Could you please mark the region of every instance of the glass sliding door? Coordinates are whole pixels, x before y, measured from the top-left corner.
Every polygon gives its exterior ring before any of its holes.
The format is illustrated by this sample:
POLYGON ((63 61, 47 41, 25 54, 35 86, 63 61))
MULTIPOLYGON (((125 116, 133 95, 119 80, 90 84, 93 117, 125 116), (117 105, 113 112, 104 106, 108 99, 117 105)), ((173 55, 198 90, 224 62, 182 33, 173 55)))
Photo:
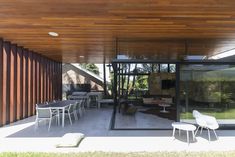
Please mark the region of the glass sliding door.
POLYGON ((117 62, 117 67, 114 71, 115 77, 115 87, 117 95, 115 97, 117 101, 116 108, 114 108, 115 112, 113 123, 113 129, 172 129, 171 125, 176 119, 176 110, 175 95, 176 87, 175 89, 176 81, 176 64, 166 63, 149 62, 143 63, 136 63, 126 62, 128 63, 117 62))
POLYGON ((180 65, 180 104, 179 108, 180 112, 180 121, 189 122, 194 122, 194 119, 192 115, 192 110, 197 110, 203 113, 210 115, 215 116, 221 126, 235 126, 235 65, 215 65, 193 64, 187 65, 180 65))

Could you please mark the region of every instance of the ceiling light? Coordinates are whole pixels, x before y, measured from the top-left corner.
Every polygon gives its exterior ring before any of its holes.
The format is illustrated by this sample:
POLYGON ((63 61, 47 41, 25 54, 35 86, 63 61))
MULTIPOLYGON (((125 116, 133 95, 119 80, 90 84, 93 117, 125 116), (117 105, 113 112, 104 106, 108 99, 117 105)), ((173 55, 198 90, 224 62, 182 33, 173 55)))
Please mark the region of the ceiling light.
POLYGON ((82 55, 78 57, 83 58, 85 57, 82 55))
POLYGON ((55 37, 59 36, 59 34, 55 32, 48 32, 49 35, 55 37))
POLYGON ((214 59, 215 60, 220 59, 231 56, 235 55, 235 49, 230 49, 232 50, 225 51, 221 53, 214 55, 208 58, 210 59, 214 59))

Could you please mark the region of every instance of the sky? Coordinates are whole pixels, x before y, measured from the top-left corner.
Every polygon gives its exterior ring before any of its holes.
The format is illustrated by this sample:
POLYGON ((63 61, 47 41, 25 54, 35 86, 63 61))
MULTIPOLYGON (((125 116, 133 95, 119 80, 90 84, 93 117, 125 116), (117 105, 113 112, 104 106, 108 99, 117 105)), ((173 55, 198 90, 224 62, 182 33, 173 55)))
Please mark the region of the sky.
MULTIPOLYGON (((103 79, 103 72, 104 74, 103 68, 103 64, 95 64, 99 69, 101 79, 102 77, 103 79)), ((110 78, 109 75, 110 77, 109 67, 106 66, 106 80, 110 82, 110 78)), ((107 63, 106 65, 108 65, 107 63)))

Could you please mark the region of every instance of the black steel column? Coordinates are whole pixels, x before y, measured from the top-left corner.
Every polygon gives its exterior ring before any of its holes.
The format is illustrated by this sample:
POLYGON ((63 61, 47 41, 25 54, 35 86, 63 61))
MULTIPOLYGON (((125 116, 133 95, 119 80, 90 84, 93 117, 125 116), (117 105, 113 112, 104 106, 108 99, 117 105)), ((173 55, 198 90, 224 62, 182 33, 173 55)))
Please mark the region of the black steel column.
POLYGON ((115 62, 113 65, 114 78, 113 83, 113 92, 112 90, 114 101, 114 108, 116 111, 117 101, 117 65, 115 62))
MULTIPOLYGON (((124 94, 124 87, 125 79, 126 75, 124 78, 124 70, 125 64, 122 64, 122 82, 121 80, 122 84, 121 87, 122 85, 122 97, 124 94)), ((126 74, 126 71, 125 72, 126 74)))
POLYGON ((103 77, 104 83, 103 81, 104 85, 103 83, 104 93, 105 97, 107 94, 107 90, 106 77, 106 68, 105 63, 105 59, 104 57, 103 68, 103 77))
MULTIPOLYGON (((128 77, 127 80, 127 84, 126 97, 128 100, 128 93, 129 89, 130 75, 126 76, 128 77)), ((130 74, 130 72, 131 64, 129 64, 127 65, 128 69, 128 74, 130 74)))
POLYGON ((170 64, 167 64, 167 72, 170 73, 170 64))
POLYGON ((175 72, 176 76, 176 81, 175 96, 176 110, 176 121, 180 121, 180 65, 178 62, 176 65, 176 74, 175 72))
POLYGON ((119 63, 117 68, 118 78, 118 96, 122 95, 121 94, 120 90, 121 86, 121 74, 120 76, 121 72, 121 69, 120 71, 121 67, 121 64, 119 63))

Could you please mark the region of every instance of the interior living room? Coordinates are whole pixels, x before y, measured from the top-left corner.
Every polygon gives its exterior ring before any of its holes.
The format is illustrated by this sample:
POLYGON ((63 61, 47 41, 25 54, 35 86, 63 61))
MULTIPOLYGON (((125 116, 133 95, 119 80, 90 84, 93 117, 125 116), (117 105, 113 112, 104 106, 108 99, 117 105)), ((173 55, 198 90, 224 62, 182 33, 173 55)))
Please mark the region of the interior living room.
POLYGON ((220 125, 220 128, 233 128, 235 123, 234 118, 234 105, 233 86, 234 70, 234 66, 233 57, 234 49, 229 46, 227 50, 217 54, 206 54, 202 52, 211 50, 213 43, 220 42, 220 46, 214 50, 219 50, 224 44, 218 39, 152 39, 147 38, 143 39, 119 38, 116 41, 116 47, 117 57, 112 61, 114 81, 113 79, 114 105, 114 115, 112 119, 112 129, 121 130, 127 130, 144 129, 149 130, 160 129, 171 129, 172 122, 178 121, 182 122, 195 123, 193 115, 193 110, 198 110, 206 114, 216 117, 220 125), (169 54, 174 51, 179 51, 177 55, 169 54), (200 51, 201 53, 195 53, 200 51), (137 56, 136 54, 142 54, 137 56))
POLYGON ((175 100, 175 64, 151 63, 118 63, 117 82, 118 82, 117 87, 117 97, 119 98, 118 107, 117 105, 118 111, 115 115, 115 122, 114 129, 168 129, 171 127, 171 123, 176 120, 176 107, 174 102, 175 100))

